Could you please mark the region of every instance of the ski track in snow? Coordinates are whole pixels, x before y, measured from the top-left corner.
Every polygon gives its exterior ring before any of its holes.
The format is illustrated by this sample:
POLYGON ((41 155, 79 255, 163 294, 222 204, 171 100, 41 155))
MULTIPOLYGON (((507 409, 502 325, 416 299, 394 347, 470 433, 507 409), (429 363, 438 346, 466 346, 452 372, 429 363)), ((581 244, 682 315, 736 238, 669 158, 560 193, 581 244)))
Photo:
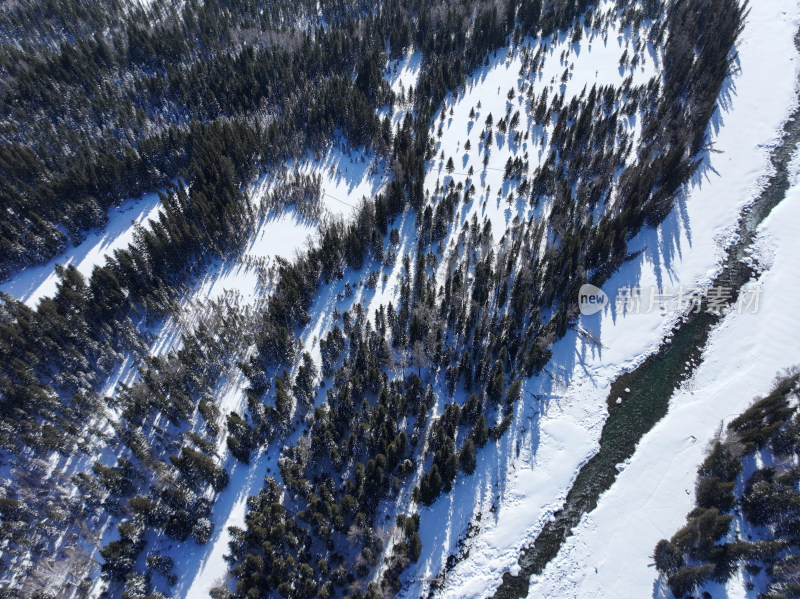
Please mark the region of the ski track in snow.
MULTIPOLYGON (((770 168, 767 151, 776 144, 780 126, 794 105, 797 53, 793 41, 800 11, 775 2, 762 2, 752 6, 739 47, 740 73, 724 87, 710 129, 716 150, 694 178, 685 197, 656 231, 642 231, 630 250, 645 249, 640 257, 623 267, 604 285, 612 307, 599 315, 581 318, 581 325, 602 341, 602 350, 571 332, 556 344, 548 374, 529 380, 527 391, 549 390, 555 382, 560 391, 542 405, 529 404, 520 409, 506 438, 478 458, 491 463, 478 470, 486 480, 463 479, 453 493, 422 514, 423 555, 417 568, 416 581, 403 596, 418 596, 427 577, 438 575, 448 554, 457 552, 451 539, 464 534, 470 515, 481 513, 480 534, 468 543, 470 556, 448 573, 442 597, 483 597, 493 594, 506 570, 517 573, 519 550, 537 535, 554 510, 562 507, 568 488, 583 463, 596 451, 606 412, 605 401, 611 383, 620 373, 632 369, 654 350, 674 320, 674 314, 615 314, 615 290, 626 285, 675 287, 707 284, 712 280, 741 208, 756 197, 770 168), (440 525, 444 518, 457 531, 443 547, 440 525)), ((650 556, 657 540, 674 534, 691 508, 696 467, 721 421, 743 410, 759 392, 766 392, 777 370, 800 361, 789 349, 797 348, 798 324, 787 309, 799 282, 796 271, 800 188, 795 188, 763 226, 770 247, 777 247, 773 268, 763 276, 763 302, 757 314, 730 315, 713 334, 704 361, 692 380, 672 399, 669 415, 646 436, 612 488, 601 497, 599 507, 585 518, 541 577, 533 579, 530 596, 573 597, 662 596, 650 556)))

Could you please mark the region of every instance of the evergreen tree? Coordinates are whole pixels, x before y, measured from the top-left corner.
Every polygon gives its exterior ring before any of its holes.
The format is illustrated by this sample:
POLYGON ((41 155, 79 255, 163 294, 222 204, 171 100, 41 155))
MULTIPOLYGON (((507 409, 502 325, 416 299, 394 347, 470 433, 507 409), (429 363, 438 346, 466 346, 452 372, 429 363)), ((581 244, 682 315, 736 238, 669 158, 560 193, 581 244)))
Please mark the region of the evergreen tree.
POLYGON ((459 464, 462 470, 468 475, 472 474, 476 467, 476 461, 474 453, 474 445, 472 439, 468 439, 462 448, 459 453, 459 464))

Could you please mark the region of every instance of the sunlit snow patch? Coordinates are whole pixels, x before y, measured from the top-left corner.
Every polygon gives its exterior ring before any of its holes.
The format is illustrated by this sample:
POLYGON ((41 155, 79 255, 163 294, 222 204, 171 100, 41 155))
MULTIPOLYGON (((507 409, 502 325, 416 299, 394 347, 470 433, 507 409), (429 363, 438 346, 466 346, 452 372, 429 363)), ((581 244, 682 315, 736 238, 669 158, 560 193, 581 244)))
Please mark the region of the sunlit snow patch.
POLYGON ((305 175, 318 174, 322 177, 323 204, 326 211, 335 215, 347 216, 353 214, 360 201, 365 197, 371 199, 379 192, 386 180, 387 176, 383 161, 367 151, 350 149, 345 143, 340 141, 331 145, 324 153, 309 154, 298 163, 289 163, 287 169, 294 169, 305 175))

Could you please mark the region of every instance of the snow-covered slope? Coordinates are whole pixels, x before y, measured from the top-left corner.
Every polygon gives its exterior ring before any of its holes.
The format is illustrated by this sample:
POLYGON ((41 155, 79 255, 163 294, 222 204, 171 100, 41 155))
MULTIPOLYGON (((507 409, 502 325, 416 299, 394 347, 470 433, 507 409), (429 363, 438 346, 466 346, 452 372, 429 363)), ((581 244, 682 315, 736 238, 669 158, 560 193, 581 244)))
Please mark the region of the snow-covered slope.
MULTIPOLYGON (((271 268, 278 258, 290 260, 318 234, 319 221, 301 216, 293 206, 260 210, 260 202, 276 185, 277 178, 265 175, 245 192, 255 212, 261 214, 241 255, 231 259, 206 264, 203 274, 187 282, 176 312, 163 321, 140 324, 150 355, 163 357, 182 347, 184 335, 189 334, 214 311, 222 310, 252 319, 257 308, 268 299, 272 286, 271 268)), ((275 459, 278 450, 260 455, 249 468, 229 457, 225 448, 225 434, 218 438, 220 454, 228 459, 226 464, 231 474, 231 485, 216 501, 213 514, 215 533, 208 545, 177 544, 166 538, 151 539, 152 546, 167 554, 173 553, 178 571, 186 574, 178 588, 162 590, 190 596, 204 596, 217 578, 226 574, 228 566, 221 556, 228 550, 228 526, 243 524, 247 497, 258 493, 266 469, 264 465, 275 459)), ((55 264, 74 264, 87 278, 96 264, 101 266, 114 250, 126 247, 132 242, 136 226, 147 226, 147 220, 156 218, 161 207, 157 193, 130 201, 110 213, 107 226, 91 235, 80 245, 67 251, 49 264, 25 270, 3 285, 3 290, 33 306, 42 298, 54 294, 56 287, 55 264)), ((370 195, 383 184, 374 159, 359 151, 331 147, 322 157, 287 166, 306 174, 320 175, 324 192, 330 190, 349 202, 345 205, 323 198, 323 211, 336 214, 349 211, 363 195, 370 195)), ((233 411, 244 412, 246 378, 231 362, 231 371, 212 390, 222 418, 233 411)), ((53 472, 67 479, 73 474, 89 470, 95 460, 113 466, 119 455, 99 445, 95 454, 64 462, 56 453, 49 458, 53 472)), ((100 387, 101 396, 115 397, 120 383, 130 386, 139 379, 141 365, 129 351, 100 387)), ((115 538, 115 518, 107 518, 99 525, 91 524, 103 543, 115 538)), ((98 421, 89 424, 114 437, 104 415, 98 415, 98 421)), ((194 429, 202 429, 202 419, 189 424, 194 429)), ((119 416, 109 412, 112 421, 119 416)), ((102 584, 93 588, 99 593, 102 584)))
POLYGON ((372 198, 381 190, 386 179, 385 165, 380 159, 362 149, 351 149, 344 140, 338 140, 330 145, 324 153, 310 154, 303 160, 290 162, 285 167, 290 171, 297 171, 305 175, 316 174, 322 177, 321 185, 323 194, 322 201, 325 211, 331 214, 345 217, 351 214, 363 197, 372 198))
MULTIPOLYGON (((285 439, 280 439, 264 447, 245 465, 229 457, 226 465, 230 475, 229 486, 216 497, 211 518, 214 524, 214 532, 206 545, 177 545, 165 537, 159 539, 155 547, 166 554, 173 555, 180 582, 168 591, 175 598, 206 597, 210 588, 224 583, 228 573, 229 563, 223 557, 229 552, 230 526, 244 528, 248 497, 258 495, 266 475, 278 477, 278 457, 282 448, 296 444, 303 431, 301 426, 285 439)), ((301 217, 291 208, 278 215, 268 213, 247 246, 242 257, 234 264, 212 269, 196 289, 193 301, 202 303, 226 294, 237 294, 242 308, 258 306, 269 297, 272 288, 263 286, 259 282, 260 263, 271 265, 277 257, 290 259, 318 234, 317 224, 301 217)), ((375 157, 341 144, 333 144, 324 154, 286 163, 285 171, 321 176, 322 204, 326 214, 347 218, 363 196, 372 197, 383 185, 385 175, 383 167, 375 157)), ((319 348, 317 332, 330 322, 334 306, 343 307, 338 298, 346 283, 356 284, 362 273, 351 273, 348 278, 331 286, 310 310, 312 322, 302 340, 305 349, 319 360, 319 348)), ((238 370, 236 375, 213 391, 222 416, 234 411, 245 413, 247 379, 238 370)), ((256 186, 250 196, 256 205, 271 187, 272 182, 267 176, 256 186)), ((364 292, 363 284, 347 302, 357 302, 364 292)), ((187 303, 187 312, 192 315, 197 310, 187 303)))
MULTIPOLYGON (((563 94, 565 104, 595 86, 613 85, 619 86, 630 76, 632 86, 645 85, 659 73, 653 54, 644 54, 637 67, 619 67, 620 58, 630 47, 630 35, 611 27, 605 36, 588 37, 579 48, 563 35, 540 45, 538 40, 528 40, 527 45, 533 55, 542 47, 544 51, 539 68, 532 77, 523 76, 522 48, 506 48, 496 51, 487 65, 469 77, 463 93, 448 95, 434 119, 436 159, 425 180, 426 191, 431 193, 451 177, 455 183, 473 184, 477 189, 476 204, 483 204, 476 212, 480 220, 489 218, 496 242, 500 239, 515 215, 528 216, 521 203, 513 200, 515 185, 503 178, 508 159, 521 159, 527 162, 529 175, 545 161, 553 148, 549 143, 555 124, 551 121, 543 127, 536 123, 527 95, 531 86, 537 99, 546 92, 551 99, 556 94, 563 94), (510 127, 507 134, 497 134, 488 145, 483 134, 487 118, 496 124, 503 118, 509 124, 518 111, 519 127, 510 127), (521 140, 515 140, 511 130, 519 128, 521 140), (453 172, 449 173, 447 167, 449 158, 453 161, 453 172)), ((619 120, 636 141, 640 129, 636 116, 619 120)), ((613 3, 603 2, 600 9, 610 11, 613 3)))
MULTIPOLYGON (((585 517, 556 560, 539 578, 532 581, 531 596, 564 597, 608 597, 613 589, 622 596, 642 596, 671 597, 669 589, 659 584, 652 557, 655 544, 662 538, 668 538, 685 523, 685 516, 694 506, 694 488, 697 468, 704 458, 709 442, 725 424, 748 407, 756 396, 768 392, 777 373, 800 362, 797 341, 800 336, 800 323, 793 312, 800 276, 795 266, 800 258, 800 248, 796 241, 800 231, 800 186, 795 185, 758 231, 762 256, 772 255, 772 266, 758 281, 763 288, 757 313, 730 314, 712 334, 702 363, 695 374, 672 398, 668 416, 646 435, 614 485, 603 497, 597 509, 585 517)), ((727 585, 727 598, 750 597, 740 580, 734 579, 727 585)))
MULTIPOLYGON (((146 227, 149 220, 157 219, 162 206, 157 193, 150 193, 138 198, 129 199, 108 212, 108 221, 104 227, 88 234, 80 244, 69 248, 46 264, 26 268, 0 285, 0 290, 32 307, 36 306, 41 299, 55 294, 58 280, 55 270, 56 265, 74 265, 88 280, 94 267, 104 265, 106 258, 112 256, 115 250, 126 248, 133 240, 137 225, 146 227)), ((344 142, 339 141, 317 156, 309 154, 305 159, 287 164, 285 169, 306 174, 319 174, 322 178, 323 206, 328 213, 347 216, 363 197, 373 197, 381 188, 385 179, 385 167, 375 156, 356 149, 350 149, 344 142)), ((282 215, 270 214, 261 222, 245 254, 257 258, 280 256, 291 260, 296 250, 305 246, 307 236, 317 228, 290 212, 282 215)), ((238 289, 245 292, 252 289, 252 280, 238 281, 228 268, 223 274, 212 268, 203 279, 206 299, 214 297, 224 289, 238 289)), ((263 175, 248 193, 256 204, 262 195, 268 191, 273 180, 263 175)))
MULTIPOLYGON (((516 571, 519 549, 534 538, 555 509, 559 508, 578 469, 594 453, 606 414, 605 403, 611 381, 651 353, 674 320, 675 312, 623 315, 613 309, 600 316, 582 317, 581 325, 601 341, 601 347, 573 332, 556 344, 547 373, 527 384, 530 393, 553 393, 548 401, 529 403, 506 438, 479 458, 479 474, 461 482, 453 494, 422 513, 421 529, 429 531, 416 574, 417 583, 405 596, 417 596, 429 577, 438 575, 449 553, 457 554, 456 539, 465 535, 469 517, 481 532, 467 543, 470 555, 448 572, 439 595, 449 597, 481 597, 491 595, 506 570, 516 571)), ((739 47, 739 72, 726 84, 710 131, 715 150, 693 181, 686 196, 657 231, 644 231, 630 248, 645 250, 635 261, 626 265, 604 285, 613 306, 618 288, 626 286, 673 288, 708 283, 718 268, 724 241, 729 237, 741 207, 754 199, 768 167, 768 152, 794 102, 797 52, 792 41, 798 25, 798 9, 778 2, 753 4, 739 47)), ((672 413, 661 424, 673 432, 673 445, 663 444, 639 457, 653 442, 648 435, 633 458, 642 461, 638 477, 625 471, 623 480, 635 480, 624 489, 619 481, 600 501, 601 524, 583 526, 540 581, 533 581, 532 596, 614 596, 622 580, 632 576, 629 564, 635 564, 637 585, 619 596, 640 596, 652 594, 655 569, 646 567, 654 544, 684 518, 691 499, 684 490, 691 487, 702 449, 722 419, 746 405, 758 390, 765 392, 777 366, 798 360, 789 354, 792 336, 779 337, 771 350, 785 353, 782 361, 763 360, 765 370, 754 374, 752 385, 717 387, 719 403, 710 401, 708 410, 696 415, 689 404, 674 426, 672 413), (679 450, 683 459, 672 462, 685 478, 652 479, 679 450), (651 507, 667 518, 668 525, 658 532, 647 518, 654 517, 651 507), (725 396, 735 389, 737 409, 728 410, 725 396), (594 574, 594 567, 605 562, 608 572, 602 577, 594 574), (697 417, 693 431, 684 430, 682 423, 697 417), (637 505, 636 518, 627 511, 637 505), (690 444, 692 434, 699 440, 690 444)), ((748 328, 737 337, 739 344, 749 344, 748 331, 782 326, 777 320, 758 322, 765 314, 740 316, 748 328)), ((712 350, 702 372, 726 378, 712 350)), ((736 364, 754 364, 758 351, 740 357, 736 364)), ((791 234, 786 230, 780 242, 791 243, 791 234)), ((772 276, 786 279, 788 272, 772 276)))

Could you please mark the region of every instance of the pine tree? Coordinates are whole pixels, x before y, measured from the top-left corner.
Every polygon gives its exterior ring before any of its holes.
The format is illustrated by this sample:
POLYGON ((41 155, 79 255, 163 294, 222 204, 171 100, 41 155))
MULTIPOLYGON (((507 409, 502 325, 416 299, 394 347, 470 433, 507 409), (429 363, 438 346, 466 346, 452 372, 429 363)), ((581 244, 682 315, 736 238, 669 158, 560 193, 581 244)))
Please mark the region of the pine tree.
POLYGON ((415 531, 411 536, 409 540, 408 549, 408 557, 411 561, 416 563, 421 555, 422 545, 419 533, 415 531))
POLYGON ((459 453, 459 464, 462 470, 468 475, 472 474, 475 470, 476 466, 476 461, 474 453, 474 445, 472 439, 468 439, 462 448, 459 453))
POLYGON ((481 414, 472 430, 471 437, 477 447, 483 447, 487 442, 489 438, 489 430, 486 424, 485 415, 481 414))

